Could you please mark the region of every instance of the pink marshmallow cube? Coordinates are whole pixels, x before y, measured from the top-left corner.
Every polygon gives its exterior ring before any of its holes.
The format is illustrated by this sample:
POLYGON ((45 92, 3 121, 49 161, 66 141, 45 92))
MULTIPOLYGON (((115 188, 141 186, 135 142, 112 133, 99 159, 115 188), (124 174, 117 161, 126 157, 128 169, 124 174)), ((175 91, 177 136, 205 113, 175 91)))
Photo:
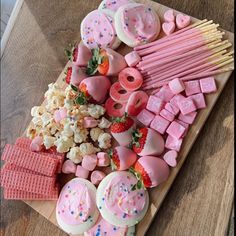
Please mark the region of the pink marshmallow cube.
POLYGON ((185 88, 185 94, 188 96, 199 93, 201 92, 199 80, 192 80, 194 81, 190 81, 184 82, 185 88))
POLYGON ((98 121, 92 117, 85 117, 83 121, 83 124, 84 128, 92 128, 97 127, 98 123, 98 121))
POLYGON ((175 116, 175 115, 168 111, 169 110, 164 109, 160 112, 160 116, 161 116, 167 120, 171 122, 174 120, 175 116))
POLYGON ((165 104, 163 100, 155 96, 151 95, 149 98, 147 105, 146 109, 147 107, 147 111, 148 110, 156 114, 159 114, 162 109, 163 108, 165 104))
POLYGON ((179 112, 179 108, 176 106, 170 103, 166 103, 165 108, 166 110, 170 112, 174 115, 177 115, 179 112))
POLYGON ((175 121, 173 121, 170 125, 166 131, 167 133, 173 137, 177 138, 175 139, 180 139, 183 135, 186 129, 186 128, 177 122, 175 121))
POLYGON ((147 127, 148 127, 154 118, 156 116, 153 113, 145 109, 144 109, 138 114, 137 119, 137 120, 147 127))
POLYGON ((182 138, 186 136, 189 129, 189 124, 186 123, 180 120, 175 120, 175 121, 184 127, 185 127, 185 131, 183 135, 182 134, 182 138))
POLYGON ((95 185, 99 185, 100 182, 105 178, 106 174, 104 172, 96 170, 97 171, 93 171, 91 175, 91 182, 95 185))
POLYGON ((186 115, 184 115, 181 113, 179 114, 178 119, 179 120, 184 122, 188 124, 193 124, 194 121, 197 115, 197 112, 193 112, 186 115))
POLYGON ((104 152, 100 152, 98 153, 97 154, 97 166, 101 167, 105 167, 110 165, 110 159, 108 154, 104 152))
POLYGON ((180 94, 176 95, 170 100, 170 103, 178 108, 179 108, 179 104, 178 106, 179 101, 180 101, 186 98, 186 97, 180 94))
POLYGON ((173 150, 166 152, 163 157, 163 158, 168 165, 172 167, 176 167, 177 163, 177 160, 176 160, 178 156, 178 155, 177 151, 173 150))
POLYGON ((182 82, 179 78, 175 78, 177 79, 173 79, 171 82, 170 80, 169 84, 170 89, 174 94, 178 94, 185 90, 185 87, 183 81, 182 82))
POLYGON ((88 170, 84 168, 80 165, 77 165, 77 166, 76 170, 75 175, 79 178, 87 179, 89 175, 89 170, 88 170))
POLYGON ((185 115, 191 113, 191 112, 196 111, 197 108, 196 107, 193 101, 189 96, 188 98, 182 99, 178 102, 179 107, 182 114, 185 115))
POLYGON ((75 162, 74 164, 71 160, 67 160, 63 163, 62 168, 62 173, 68 174, 75 173, 76 171, 76 167, 75 162))
POLYGON ((200 81, 200 85, 202 93, 212 93, 217 91, 216 83, 214 77, 207 77, 209 78, 201 79, 200 81))
POLYGON ((158 115, 157 115, 151 123, 150 127, 160 133, 160 134, 164 134, 170 123, 169 121, 158 115))
POLYGON ((173 137, 170 135, 169 134, 166 140, 165 147, 169 149, 174 150, 178 152, 180 151, 183 140, 184 139, 177 139, 173 137))
POLYGON ((93 154, 94 155, 85 155, 83 158, 82 163, 82 167, 90 171, 93 171, 95 168, 97 164, 97 155, 93 154))
POLYGON ((204 96, 204 94, 200 93, 198 94, 196 94, 189 97, 193 100, 193 101, 197 108, 197 109, 201 109, 206 108, 206 104, 204 96))
POLYGON ((133 51, 131 52, 126 55, 125 56, 125 60, 129 67, 133 67, 137 65, 141 60, 141 59, 137 52, 135 51, 133 51))
POLYGON ((165 86, 164 86, 156 93, 154 95, 160 98, 165 102, 168 102, 173 98, 175 94, 171 91, 168 85, 167 85, 165 86))

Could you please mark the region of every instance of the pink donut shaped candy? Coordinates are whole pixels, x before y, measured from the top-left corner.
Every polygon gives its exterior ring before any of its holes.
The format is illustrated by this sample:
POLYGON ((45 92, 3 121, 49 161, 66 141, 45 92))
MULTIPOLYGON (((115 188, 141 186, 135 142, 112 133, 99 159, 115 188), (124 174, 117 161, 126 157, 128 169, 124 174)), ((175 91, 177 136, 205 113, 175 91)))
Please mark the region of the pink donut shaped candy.
POLYGON ((111 86, 110 91, 110 97, 115 101, 121 103, 126 103, 128 100, 131 94, 131 92, 129 92, 121 86, 119 82, 116 82, 111 86))
POLYGON ((121 86, 128 91, 133 91, 137 90, 141 87, 143 82, 143 78, 141 74, 137 69, 133 68, 126 68, 120 72, 118 76, 119 80, 121 86))
POLYGON ((122 6, 129 3, 133 3, 135 1, 129 0, 103 0, 99 6, 98 9, 101 10, 108 9, 114 12, 115 12, 122 6))
POLYGON ((127 103, 125 111, 131 116, 136 116, 146 107, 148 100, 149 97, 148 96, 145 92, 141 91, 136 91, 132 93, 127 103))
POLYGON ((125 112, 125 108, 126 104, 124 103, 115 102, 112 98, 108 98, 105 104, 105 108, 107 113, 110 117, 121 117, 123 116, 125 112))

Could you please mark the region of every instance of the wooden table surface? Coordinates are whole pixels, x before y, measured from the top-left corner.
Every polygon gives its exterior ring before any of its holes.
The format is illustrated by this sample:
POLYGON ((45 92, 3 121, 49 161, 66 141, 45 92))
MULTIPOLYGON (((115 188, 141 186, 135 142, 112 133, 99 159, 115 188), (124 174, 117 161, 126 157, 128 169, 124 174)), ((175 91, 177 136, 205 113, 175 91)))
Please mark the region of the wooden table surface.
MULTIPOLYGON (((24 131, 31 119, 30 110, 32 106, 41 104, 48 83, 55 81, 67 62, 63 51, 64 47, 74 39, 79 38, 79 28, 81 20, 91 9, 95 9, 100 1, 96 0, 85 1, 81 0, 40 0, 25 0, 18 15, 2 57, 1 78, 1 151, 6 143, 13 143, 24 131)), ((234 115, 234 81, 232 75, 200 134, 179 174, 171 188, 147 234, 151 236, 222 236, 227 234, 233 202, 233 169, 234 115)), ((1 194, 1 235, 12 236, 46 236, 67 235, 60 230, 21 201, 4 201, 1 194)), ((233 5, 233 0, 205 0, 199 1, 191 0, 160 0, 158 2, 200 19, 211 19, 220 24, 222 28, 230 31, 234 30, 233 5)))

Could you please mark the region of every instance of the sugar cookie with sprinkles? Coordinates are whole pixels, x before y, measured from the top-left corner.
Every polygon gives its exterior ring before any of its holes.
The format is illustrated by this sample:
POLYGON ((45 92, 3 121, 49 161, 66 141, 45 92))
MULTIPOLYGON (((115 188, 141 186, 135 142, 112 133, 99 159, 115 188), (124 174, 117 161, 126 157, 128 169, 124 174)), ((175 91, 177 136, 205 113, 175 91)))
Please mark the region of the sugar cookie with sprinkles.
POLYGON ((137 182, 137 180, 134 175, 129 172, 125 171, 117 171, 111 173, 104 178, 98 187, 97 192, 96 200, 98 208, 103 218, 108 222, 116 226, 123 227, 130 227, 135 225, 141 221, 145 215, 148 209, 149 205, 149 196, 147 191, 143 189, 132 189, 137 182))
POLYGON ((56 217, 58 225, 68 234, 75 235, 83 233, 93 227, 97 221, 99 216, 99 212, 96 206, 96 188, 92 183, 87 180, 79 178, 74 178, 65 185, 61 191, 59 198, 57 202, 56 211, 56 217))
POLYGON ((119 8, 120 7, 126 4, 130 3, 134 3, 134 1, 130 0, 103 0, 99 6, 98 9, 102 10, 104 9, 108 9, 114 12, 116 12, 119 8))

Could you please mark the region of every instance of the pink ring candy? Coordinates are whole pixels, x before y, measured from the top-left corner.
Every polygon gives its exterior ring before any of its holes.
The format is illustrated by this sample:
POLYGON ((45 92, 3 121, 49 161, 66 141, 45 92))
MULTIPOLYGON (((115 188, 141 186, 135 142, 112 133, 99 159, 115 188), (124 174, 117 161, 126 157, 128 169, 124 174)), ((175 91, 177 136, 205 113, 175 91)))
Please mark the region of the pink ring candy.
POLYGON ((108 98, 105 104, 105 108, 107 113, 110 117, 121 117, 123 116, 125 112, 125 108, 126 104, 122 103, 122 104, 118 102, 115 102, 115 101, 111 99, 113 98, 108 98))
POLYGON ((131 92, 127 92, 127 90, 126 90, 121 86, 119 82, 116 82, 111 86, 110 91, 110 97, 115 101, 121 103, 126 103, 128 100, 131 94, 131 92))

